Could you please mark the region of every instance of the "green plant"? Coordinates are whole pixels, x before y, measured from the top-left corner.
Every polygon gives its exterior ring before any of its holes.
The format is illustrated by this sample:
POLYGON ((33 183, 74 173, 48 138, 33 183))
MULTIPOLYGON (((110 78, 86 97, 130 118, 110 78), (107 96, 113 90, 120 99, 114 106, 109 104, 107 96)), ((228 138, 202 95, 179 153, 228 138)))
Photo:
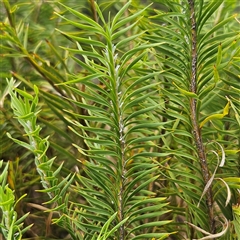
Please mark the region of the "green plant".
MULTIPOLYGON (((10 240, 15 240, 22 239, 22 234, 23 234, 28 230, 30 229, 32 225, 26 226, 28 227, 23 228, 23 223, 25 219, 28 215, 30 213, 27 213, 19 219, 16 210, 16 206, 21 199, 21 198, 25 197, 24 195, 19 199, 15 199, 14 191, 8 187, 7 180, 9 163, 7 163, 2 172, 0 176, 0 200, 1 218, 1 222, 0 224, 1 230, 5 239, 10 240)), ((1 159, 0 164, 0 168, 2 168, 3 162, 1 159)))
MULTIPOLYGON (((22 125, 25 135, 18 137, 22 130, 12 128, 10 137, 34 155, 27 155, 25 161, 33 162, 41 179, 42 193, 49 193, 44 198, 53 223, 65 229, 67 238, 76 239, 237 239, 239 235, 239 165, 240 161, 239 134, 240 119, 239 114, 239 21, 233 13, 237 8, 237 1, 229 1, 175 0, 171 1, 154 1, 153 5, 146 6, 139 1, 100 3, 90 2, 91 12, 80 12, 75 4, 52 3, 46 8, 55 11, 57 30, 48 27, 52 34, 60 38, 56 41, 50 38, 45 46, 41 40, 30 41, 32 25, 24 32, 25 22, 16 23, 13 13, 16 9, 6 1, 4 5, 8 14, 8 22, 2 24, 3 37, 2 50, 6 57, 16 57, 16 71, 11 74, 23 84, 15 89, 13 79, 7 82, 11 105, 18 122, 22 125), (32 76, 23 73, 18 62, 21 55, 27 60, 29 68, 34 69, 32 76)), ((4 116, 10 116, 8 112, 4 110, 4 116)), ((6 105, 6 94, 2 94, 6 105)))

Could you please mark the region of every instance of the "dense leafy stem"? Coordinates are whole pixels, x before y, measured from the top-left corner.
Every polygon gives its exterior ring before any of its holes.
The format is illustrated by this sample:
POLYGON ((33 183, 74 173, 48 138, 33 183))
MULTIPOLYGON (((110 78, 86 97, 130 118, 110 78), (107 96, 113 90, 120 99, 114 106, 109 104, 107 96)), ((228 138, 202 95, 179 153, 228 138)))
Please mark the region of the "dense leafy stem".
POLYGON ((229 239, 240 238, 239 207, 240 146, 239 139, 240 130, 239 81, 239 20, 235 13, 237 1, 183 0, 155 0, 149 5, 140 0, 124 1, 60 1, 56 2, 36 2, 29 4, 24 1, 1 3, 6 14, 1 19, 0 29, 2 66, 0 70, 4 89, 0 96, 1 119, 1 157, 7 162, 0 177, 1 189, 0 206, 7 218, 0 221, 4 237, 19 239, 24 235, 31 234, 29 220, 34 214, 22 214, 16 207, 16 202, 29 209, 29 205, 39 209, 38 214, 47 217, 42 208, 50 215, 40 223, 36 219, 35 226, 47 224, 46 230, 42 233, 35 229, 36 233, 46 238, 96 239, 100 240, 111 239, 229 239), (26 203, 30 199, 18 197, 25 196, 26 191, 37 204, 26 203), (38 198, 37 192, 27 190, 37 188, 42 197, 38 198), (23 220, 28 226, 23 229, 23 220), (12 76, 19 81, 9 80, 12 76), (5 196, 10 199, 6 205, 5 196), (50 218, 54 224, 50 226, 50 218))

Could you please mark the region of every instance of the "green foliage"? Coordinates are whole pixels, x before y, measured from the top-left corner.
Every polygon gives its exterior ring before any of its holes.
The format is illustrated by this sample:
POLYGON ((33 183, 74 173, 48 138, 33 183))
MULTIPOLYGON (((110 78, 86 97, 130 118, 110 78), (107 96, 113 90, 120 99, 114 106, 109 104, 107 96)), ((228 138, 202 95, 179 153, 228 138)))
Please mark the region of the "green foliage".
MULTIPOLYGON (((23 221, 28 222, 29 215, 16 209, 19 197, 23 206, 28 206, 28 199, 23 198, 27 188, 37 189, 41 197, 34 206, 38 209, 37 215, 50 219, 53 225, 46 225, 46 231, 40 233, 36 230, 38 237, 60 239, 145 239, 239 239, 239 216, 240 142, 239 70, 240 35, 236 1, 183 0, 153 1, 151 5, 135 0, 122 2, 84 1, 36 2, 32 4, 22 1, 15 2, 2 1, 7 18, 1 20, 1 54, 4 63, 1 69, 1 79, 3 90, 0 97, 1 117, 1 156, 6 161, 11 160, 10 165, 16 167, 15 173, 7 173, 8 163, 0 176, 3 202, 9 201, 9 205, 1 204, 2 235, 9 239, 20 239, 29 237, 31 225, 22 230, 23 221), (23 178, 27 175, 31 181, 25 187, 23 178), (8 224, 13 215, 18 219, 8 224), (15 225, 11 230, 6 227, 15 225), (10 218, 4 218, 6 212, 10 218)), ((32 198, 39 196, 34 192, 32 198)))
MULTIPOLYGON (((27 213, 23 216, 21 218, 17 219, 18 215, 15 209, 17 204, 25 195, 23 195, 20 199, 16 200, 15 198, 14 191, 10 189, 7 183, 8 169, 9 163, 7 163, 4 168, 0 176, 0 198, 1 220, 0 226, 4 237, 8 240, 17 240, 22 239, 22 234, 23 234, 30 229, 32 225, 26 226, 28 227, 23 228, 23 223, 24 221, 27 217, 29 213, 27 213)), ((3 166, 3 162, 1 159, 0 164, 0 168, 4 167, 3 166)))

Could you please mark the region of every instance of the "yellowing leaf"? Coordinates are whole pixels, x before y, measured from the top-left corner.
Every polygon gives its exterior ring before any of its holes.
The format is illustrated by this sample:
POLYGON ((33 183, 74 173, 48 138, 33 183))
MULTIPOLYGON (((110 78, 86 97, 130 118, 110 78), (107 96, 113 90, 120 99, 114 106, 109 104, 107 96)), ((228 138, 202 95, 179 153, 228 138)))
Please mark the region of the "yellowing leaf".
POLYGON ((239 125, 240 125, 240 116, 237 109, 236 108, 232 101, 227 97, 226 96, 227 99, 230 103, 233 110, 235 114, 235 117, 239 125))
POLYGON ((223 111, 224 116, 228 114, 229 110, 230 103, 229 100, 225 107, 223 111))
POLYGON ((238 239, 240 239, 240 205, 238 204, 232 206, 234 220, 233 221, 234 226, 238 239))
POLYGON ((228 183, 236 183, 236 184, 240 183, 240 178, 238 177, 225 177, 227 178, 223 178, 225 182, 226 181, 228 183))
POLYGON ((217 59, 216 64, 218 66, 219 66, 222 60, 222 47, 221 43, 218 47, 217 59))
POLYGON ((193 92, 187 91, 179 87, 173 82, 174 86, 178 87, 177 88, 180 92, 182 94, 185 96, 193 98, 197 98, 196 99, 198 98, 197 94, 193 92))
POLYGON ((202 128, 204 124, 211 120, 217 119, 221 119, 228 114, 229 110, 230 103, 228 100, 228 102, 225 107, 224 106, 223 113, 221 114, 214 114, 209 116, 203 120, 200 124, 200 128, 202 128))
POLYGON ((225 150, 225 153, 229 155, 233 155, 237 154, 240 150, 225 150))
POLYGON ((214 72, 214 80, 216 84, 219 80, 220 79, 218 71, 215 65, 213 70, 214 72))

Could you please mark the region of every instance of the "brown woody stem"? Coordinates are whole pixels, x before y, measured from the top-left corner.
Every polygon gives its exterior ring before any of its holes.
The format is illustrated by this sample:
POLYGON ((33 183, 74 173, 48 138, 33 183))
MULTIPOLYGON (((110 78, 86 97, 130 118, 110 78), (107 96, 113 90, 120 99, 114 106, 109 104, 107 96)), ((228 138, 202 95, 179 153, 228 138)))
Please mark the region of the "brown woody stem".
MULTIPOLYGON (((201 168, 204 184, 206 185, 210 179, 210 175, 206 158, 205 148, 203 144, 201 133, 201 129, 199 126, 198 121, 197 104, 197 100, 194 98, 190 98, 190 112, 194 138, 197 149, 198 156, 201 168)), ((197 94, 197 62, 198 58, 197 47, 197 26, 194 5, 194 0, 188 0, 189 5, 190 9, 191 19, 191 56, 191 72, 190 91, 197 94)), ((212 187, 210 186, 206 193, 206 202, 208 210, 208 214, 210 222, 210 230, 213 234, 215 230, 215 224, 213 208, 213 200, 212 187)))

